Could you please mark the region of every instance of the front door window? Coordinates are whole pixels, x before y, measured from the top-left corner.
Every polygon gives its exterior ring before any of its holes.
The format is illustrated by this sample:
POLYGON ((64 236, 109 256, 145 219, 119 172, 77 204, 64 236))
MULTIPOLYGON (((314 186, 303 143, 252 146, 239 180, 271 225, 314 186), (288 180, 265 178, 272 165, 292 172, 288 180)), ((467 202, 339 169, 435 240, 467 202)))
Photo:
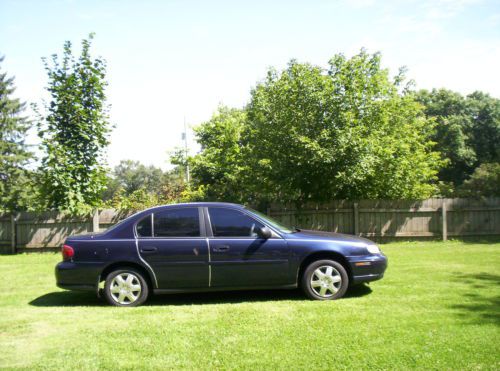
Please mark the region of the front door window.
POLYGON ((261 223, 241 212, 236 210, 220 208, 209 208, 209 212, 213 235, 215 237, 247 237, 258 238, 257 231, 264 226, 261 223))

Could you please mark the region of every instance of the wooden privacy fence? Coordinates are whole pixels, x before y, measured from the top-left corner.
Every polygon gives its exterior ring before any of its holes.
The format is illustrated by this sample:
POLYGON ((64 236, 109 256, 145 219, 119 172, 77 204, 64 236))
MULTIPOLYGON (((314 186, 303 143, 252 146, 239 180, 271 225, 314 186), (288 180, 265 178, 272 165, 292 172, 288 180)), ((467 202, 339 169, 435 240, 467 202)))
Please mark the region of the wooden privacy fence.
POLYGON ((129 213, 110 209, 106 209, 87 216, 73 216, 60 213, 56 211, 40 212, 23 212, 12 214, 0 214, 0 252, 14 252, 30 249, 45 248, 57 248, 61 247, 65 239, 70 235, 83 234, 102 231, 108 228, 131 214, 129 213))
MULTIPOLYGON (((431 199, 419 201, 391 200, 334 201, 322 204, 308 204, 299 209, 289 205, 271 205, 266 213, 285 224, 302 228, 347 233, 377 239, 391 238, 436 237, 446 240, 448 237, 500 235, 500 198, 488 198, 479 200, 467 199, 431 199)), ((0 247, 2 252, 13 252, 41 248, 59 248, 67 236, 102 231, 130 214, 125 212, 108 209, 83 217, 70 216, 51 211, 42 213, 24 212, 12 214, 0 214, 0 247)))
POLYGON ((281 205, 272 205, 266 213, 287 225, 299 227, 306 229, 313 229, 358 235, 364 237, 381 239, 391 237, 441 237, 445 240, 450 236, 456 237, 469 236, 500 235, 500 198, 488 198, 479 200, 471 199, 430 199, 419 201, 397 200, 383 200, 335 201, 325 204, 310 204, 298 209, 294 207, 285 207, 281 205))

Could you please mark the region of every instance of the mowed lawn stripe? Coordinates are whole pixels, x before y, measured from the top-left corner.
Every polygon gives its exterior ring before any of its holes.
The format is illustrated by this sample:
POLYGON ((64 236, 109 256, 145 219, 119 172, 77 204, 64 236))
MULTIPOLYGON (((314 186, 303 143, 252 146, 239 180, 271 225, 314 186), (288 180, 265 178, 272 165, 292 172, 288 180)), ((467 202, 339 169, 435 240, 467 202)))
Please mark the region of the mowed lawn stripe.
POLYGON ((112 308, 89 293, 71 293, 55 288, 53 267, 60 258, 59 254, 28 254, 12 256, 0 256, 0 368, 76 368, 80 369, 153 368, 183 368, 198 369, 215 368, 304 369, 308 368, 463 369, 498 369, 500 365, 500 243, 469 243, 452 241, 393 243, 380 246, 389 258, 389 267, 384 280, 352 289, 344 299, 332 302, 307 301, 300 291, 278 291, 189 294, 155 297, 144 306, 136 308, 112 308))

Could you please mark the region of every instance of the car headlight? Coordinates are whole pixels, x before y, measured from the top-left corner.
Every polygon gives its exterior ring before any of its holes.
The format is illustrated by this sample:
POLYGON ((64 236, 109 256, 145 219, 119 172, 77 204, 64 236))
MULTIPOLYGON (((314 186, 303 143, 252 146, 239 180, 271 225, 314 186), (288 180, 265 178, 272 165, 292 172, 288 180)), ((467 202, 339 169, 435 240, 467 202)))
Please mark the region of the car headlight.
POLYGON ((376 245, 367 245, 366 247, 369 253, 374 254, 380 254, 381 252, 380 248, 376 245))

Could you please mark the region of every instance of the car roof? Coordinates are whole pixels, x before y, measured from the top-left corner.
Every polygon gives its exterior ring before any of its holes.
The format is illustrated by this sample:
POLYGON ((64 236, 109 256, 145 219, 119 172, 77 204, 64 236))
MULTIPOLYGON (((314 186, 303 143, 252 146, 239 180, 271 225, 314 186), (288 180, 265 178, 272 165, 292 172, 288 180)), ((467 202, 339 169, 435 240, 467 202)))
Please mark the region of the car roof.
POLYGON ((125 231, 130 232, 131 226, 138 220, 150 213, 171 209, 187 207, 223 207, 235 209, 242 209, 246 208, 242 205, 232 203, 218 202, 193 202, 191 203, 182 203, 162 205, 157 206, 142 210, 130 216, 108 230, 102 233, 110 237, 114 237, 118 236, 121 238, 134 238, 129 236, 123 237, 125 231))
POLYGON ((148 210, 155 210, 167 208, 184 207, 226 207, 240 209, 246 208, 242 205, 233 203, 223 202, 190 202, 188 203, 181 203, 162 205, 157 206, 147 209, 148 210))

